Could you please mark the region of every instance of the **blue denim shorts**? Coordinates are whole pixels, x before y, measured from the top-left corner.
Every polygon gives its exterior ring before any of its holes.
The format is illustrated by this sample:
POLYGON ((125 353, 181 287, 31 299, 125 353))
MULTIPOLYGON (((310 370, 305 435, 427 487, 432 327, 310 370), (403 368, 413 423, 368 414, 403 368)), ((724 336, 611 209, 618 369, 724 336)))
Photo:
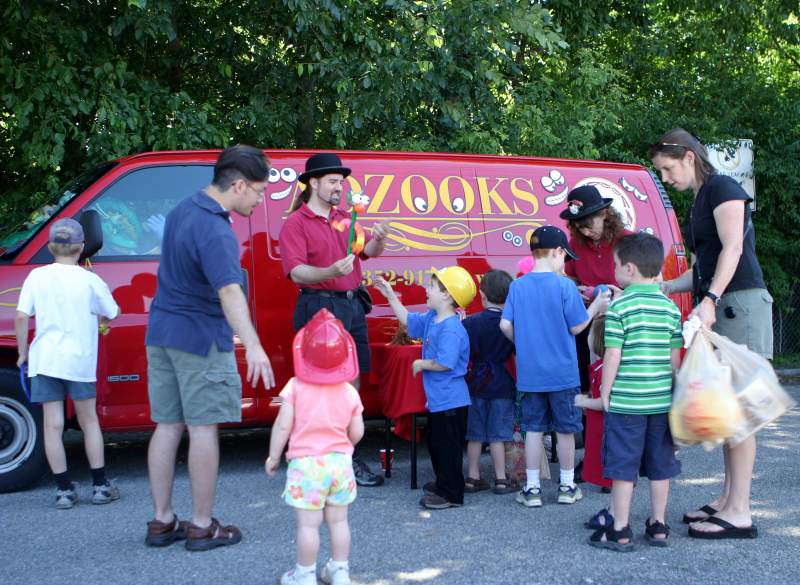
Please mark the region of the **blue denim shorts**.
POLYGON ((575 397, 581 389, 577 387, 569 389, 551 392, 522 392, 521 407, 521 427, 522 431, 539 432, 548 432, 552 430, 558 433, 567 434, 579 432, 583 429, 581 411, 574 403, 575 397))
POLYGON ((63 401, 68 394, 73 401, 84 400, 96 397, 96 386, 95 382, 81 382, 65 380, 53 377, 38 374, 31 379, 31 401, 39 403, 54 401, 63 401))
POLYGON ((678 475, 682 468, 675 456, 674 445, 670 431, 667 414, 635 415, 612 413, 606 413, 604 420, 604 432, 602 456, 603 460, 604 478, 635 482, 641 476, 655 481, 669 479, 678 475))
POLYGON ((512 441, 513 437, 514 415, 514 400, 509 398, 487 399, 472 397, 472 403, 468 411, 466 439, 470 441, 479 441, 488 443, 512 441))

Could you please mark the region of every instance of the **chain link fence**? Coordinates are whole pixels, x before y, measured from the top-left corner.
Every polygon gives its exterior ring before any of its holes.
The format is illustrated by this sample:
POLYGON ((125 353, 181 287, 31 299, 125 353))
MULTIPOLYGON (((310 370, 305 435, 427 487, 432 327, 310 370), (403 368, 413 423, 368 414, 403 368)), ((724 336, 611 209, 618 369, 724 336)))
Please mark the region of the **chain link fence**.
POLYGON ((774 305, 773 312, 774 352, 775 356, 784 356, 792 354, 800 354, 800 296, 793 293, 786 302, 774 305))

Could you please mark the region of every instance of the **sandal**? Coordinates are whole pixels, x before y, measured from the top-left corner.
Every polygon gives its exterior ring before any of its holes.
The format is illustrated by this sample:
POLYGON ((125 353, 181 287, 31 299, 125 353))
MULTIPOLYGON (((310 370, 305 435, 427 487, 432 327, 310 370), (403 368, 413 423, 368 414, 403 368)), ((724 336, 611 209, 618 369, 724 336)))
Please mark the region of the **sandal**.
POLYGON ((632 552, 637 548, 634 544, 632 531, 629 525, 618 531, 614 530, 613 526, 605 527, 598 530, 590 537, 588 543, 592 546, 612 550, 619 552, 632 552), (621 543, 620 540, 627 540, 627 543, 621 543))
POLYGON ((485 481, 481 479, 477 478, 471 478, 469 477, 465 479, 465 486, 464 491, 467 493, 473 493, 486 490, 490 488, 489 484, 485 481))
POLYGON ((667 547, 670 529, 668 525, 659 521, 651 522, 651 518, 647 518, 645 525, 645 539, 649 541, 650 546, 659 547, 667 547), (659 538, 660 534, 665 536, 663 538, 659 538))
POLYGON ((147 534, 145 541, 146 546, 158 547, 167 546, 176 541, 186 539, 186 530, 189 523, 185 521, 180 521, 174 513, 172 522, 166 523, 153 519, 147 523, 147 534))
POLYGON ((589 519, 591 520, 584 523, 584 527, 588 529, 597 530, 612 526, 614 519, 607 508, 603 508, 589 519))
POLYGON ((217 519, 213 518, 209 527, 202 528, 191 523, 187 523, 187 536, 185 546, 186 549, 192 551, 203 551, 212 549, 221 546, 233 545, 239 543, 242 538, 241 531, 234 525, 221 526, 217 519))
POLYGON ((507 479, 496 479, 495 484, 492 490, 494 494, 498 494, 500 495, 515 492, 519 490, 519 486, 515 480, 511 479, 507 479))
POLYGON ((729 522, 715 516, 712 516, 701 522, 718 526, 723 530, 715 531, 708 531, 698 530, 690 526, 688 531, 688 535, 693 538, 718 540, 719 539, 748 539, 757 538, 758 532, 756 527, 753 523, 748 527, 737 527, 729 522))
POLYGON ((707 514, 703 517, 692 516, 688 515, 692 512, 683 515, 682 522, 688 524, 695 522, 699 522, 704 521, 708 518, 718 513, 718 510, 709 505, 705 505, 695 511, 707 514))

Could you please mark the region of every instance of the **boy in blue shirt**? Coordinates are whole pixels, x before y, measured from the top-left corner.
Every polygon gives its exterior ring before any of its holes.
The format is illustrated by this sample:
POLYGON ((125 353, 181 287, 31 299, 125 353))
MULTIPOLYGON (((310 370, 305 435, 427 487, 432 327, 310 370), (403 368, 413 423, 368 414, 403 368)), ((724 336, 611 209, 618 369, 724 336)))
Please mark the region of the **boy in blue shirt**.
POLYGON ((387 299, 401 324, 406 325, 410 338, 423 338, 422 357, 413 363, 413 375, 423 372, 423 383, 428 405, 428 447, 437 481, 424 485, 425 493, 419 504, 430 509, 441 509, 463 505, 465 483, 463 475, 463 447, 465 439, 468 406, 471 402, 465 378, 469 356, 469 339, 455 308, 468 306, 475 297, 476 287, 471 275, 463 268, 455 266, 438 271, 434 269, 426 290, 428 313, 410 313, 400 302, 390 285, 379 276, 376 280, 376 287, 387 299))
POLYGON ((504 336, 499 327, 501 316, 512 279, 511 275, 502 270, 490 270, 481 279, 479 289, 484 311, 469 316, 462 322, 469 336, 471 368, 466 378, 472 403, 468 410, 467 431, 468 474, 464 491, 473 492, 489 489, 489 484, 480 478, 480 457, 484 443, 489 443, 495 477, 494 494, 505 494, 516 490, 516 482, 511 482, 506 478, 504 442, 513 440, 515 383, 505 364, 514 352, 514 345, 504 336))
POLYGON ((557 434, 557 450, 561 466, 558 504, 573 504, 582 498, 581 490, 574 483, 575 442, 573 434, 582 430, 581 413, 573 401, 581 389, 574 336, 587 327, 595 315, 604 311, 609 303, 609 293, 599 294, 587 310, 574 283, 561 274, 566 260, 577 258, 563 231, 554 226, 543 226, 534 231, 529 244, 536 263, 534 269, 511 284, 500 324, 501 331, 516 345, 517 389, 524 394, 521 401, 521 426, 526 435, 527 484, 515 499, 527 507, 541 507, 540 465, 543 433, 553 429, 557 434))

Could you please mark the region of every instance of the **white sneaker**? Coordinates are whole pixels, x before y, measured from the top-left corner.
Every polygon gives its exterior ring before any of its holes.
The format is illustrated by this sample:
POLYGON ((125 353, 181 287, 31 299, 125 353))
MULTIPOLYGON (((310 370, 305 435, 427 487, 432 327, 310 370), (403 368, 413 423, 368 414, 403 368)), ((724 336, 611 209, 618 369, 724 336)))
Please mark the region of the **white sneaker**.
POLYGON ((317 585, 316 572, 314 571, 302 574, 297 573, 296 569, 291 569, 282 575, 280 581, 280 585, 317 585))
POLYGON ((327 585, 350 585, 349 569, 340 566, 334 569, 331 568, 331 561, 329 560, 323 567, 320 577, 321 581, 327 585))

